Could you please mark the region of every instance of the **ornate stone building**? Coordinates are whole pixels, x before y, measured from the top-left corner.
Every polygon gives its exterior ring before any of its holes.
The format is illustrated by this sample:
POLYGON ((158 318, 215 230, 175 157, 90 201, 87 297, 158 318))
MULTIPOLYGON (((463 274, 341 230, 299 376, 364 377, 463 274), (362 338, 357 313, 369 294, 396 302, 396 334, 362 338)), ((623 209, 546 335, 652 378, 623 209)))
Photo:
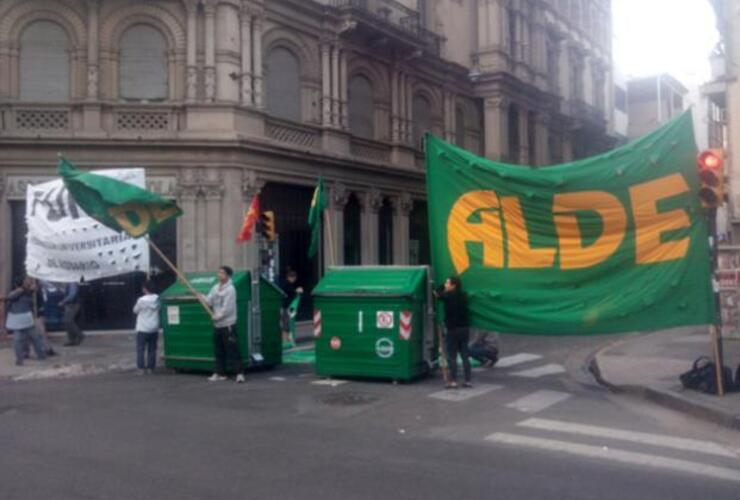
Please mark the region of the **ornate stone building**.
MULTIPOLYGON (((307 286, 316 281, 319 267, 305 256, 309 235, 306 220, 312 187, 322 174, 331 192, 330 223, 325 226, 325 263, 398 264, 428 262, 422 138, 427 130, 478 153, 512 162, 545 165, 583 156, 609 147, 612 116, 610 0, 0 0, 0 281, 3 288, 23 269, 24 186, 53 177, 58 151, 79 166, 93 168, 144 166, 151 188, 179 201, 186 214, 157 237, 184 270, 213 270, 223 263, 244 268, 256 251, 233 241, 252 195, 261 193, 262 208, 275 210, 280 241, 280 267, 296 267, 307 286)), ((96 296, 134 294, 128 280, 109 280, 96 296)), ((107 308, 100 316, 119 314, 107 308)))

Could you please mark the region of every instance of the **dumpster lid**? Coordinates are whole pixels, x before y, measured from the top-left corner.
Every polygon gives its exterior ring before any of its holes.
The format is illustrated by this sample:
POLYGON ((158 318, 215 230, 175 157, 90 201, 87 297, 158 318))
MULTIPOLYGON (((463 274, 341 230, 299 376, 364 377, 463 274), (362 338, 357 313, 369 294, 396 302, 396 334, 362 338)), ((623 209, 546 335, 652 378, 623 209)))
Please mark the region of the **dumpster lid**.
MULTIPOLYGON (((217 273, 213 272, 193 272, 184 274, 196 291, 205 295, 208 294, 213 286, 218 283, 217 273)), ((169 298, 187 296, 192 296, 190 290, 178 280, 161 294, 161 298, 169 298)), ((232 277, 232 284, 236 287, 244 281, 249 281, 250 276, 248 271, 235 271, 232 277)))
POLYGON ((424 266, 407 267, 403 266, 349 266, 347 267, 332 267, 313 290, 312 295, 317 296, 363 296, 386 297, 401 297, 416 296, 423 292, 428 269, 424 266))

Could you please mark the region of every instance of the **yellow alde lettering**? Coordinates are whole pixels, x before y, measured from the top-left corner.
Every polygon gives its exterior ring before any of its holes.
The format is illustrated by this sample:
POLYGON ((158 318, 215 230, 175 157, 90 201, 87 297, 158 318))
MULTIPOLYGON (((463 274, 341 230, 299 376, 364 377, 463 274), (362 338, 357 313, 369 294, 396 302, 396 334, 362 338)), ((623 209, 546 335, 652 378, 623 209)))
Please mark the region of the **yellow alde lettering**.
POLYGON ((560 269, 576 269, 585 268, 599 264, 609 258, 618 248, 624 239, 627 223, 627 219, 624 208, 617 197, 609 193, 600 191, 586 191, 554 195, 553 213, 559 241, 560 253, 560 269), (576 214, 580 211, 589 211, 596 212, 602 220, 602 231, 599 237, 590 245, 584 246, 576 214))
POLYGON ((507 248, 509 257, 508 268, 545 268, 553 266, 557 248, 531 248, 525 219, 522 212, 518 197, 505 197, 501 199, 508 243, 507 248))
POLYGON ((113 207, 108 210, 109 215, 115 219, 125 232, 134 237, 139 237, 145 234, 149 228, 151 216, 146 206, 136 203, 129 203, 124 205, 113 207), (133 220, 132 216, 136 217, 133 220))
POLYGON ((470 260, 466 247, 466 242, 475 242, 482 243, 483 249, 483 266, 488 267, 500 268, 504 266, 503 240, 498 197, 494 191, 481 190, 469 192, 460 197, 453 206, 447 222, 447 228, 448 248, 457 273, 463 273, 470 265, 470 260), (479 217, 479 222, 469 222, 470 217, 477 213, 479 217))
POLYGON ((686 256, 689 246, 689 236, 677 240, 662 242, 661 238, 664 233, 690 227, 691 221, 685 209, 677 209, 664 212, 658 212, 657 205, 660 200, 672 197, 689 191, 689 187, 681 174, 673 174, 659 179, 634 186, 630 188, 630 194, 635 227, 636 251, 636 263, 641 264, 649 264, 680 259, 686 256))

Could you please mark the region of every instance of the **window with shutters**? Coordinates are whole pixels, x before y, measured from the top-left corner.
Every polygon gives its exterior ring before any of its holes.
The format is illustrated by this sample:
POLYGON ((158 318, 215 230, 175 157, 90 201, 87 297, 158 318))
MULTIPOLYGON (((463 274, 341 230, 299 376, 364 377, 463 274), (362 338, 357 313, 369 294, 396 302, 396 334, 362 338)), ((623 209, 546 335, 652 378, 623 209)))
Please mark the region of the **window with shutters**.
POLYGON ((36 21, 25 28, 20 37, 19 71, 20 77, 20 101, 63 102, 70 100, 70 44, 67 34, 59 24, 48 21, 36 21))
POLYGON ((431 131, 431 107, 427 98, 417 93, 413 98, 412 105, 412 111, 413 125, 412 130, 413 134, 414 146, 419 149, 423 149, 423 143, 424 133, 431 131))
POLYGON ((137 102, 154 102, 167 100, 169 94, 168 81, 167 43, 161 32, 152 26, 144 24, 137 24, 129 28, 123 33, 120 42, 119 95, 123 100, 137 102))
POLYGON ((288 49, 281 47, 276 47, 269 52, 266 62, 266 75, 267 109, 269 114, 279 118, 295 121, 302 121, 301 104, 300 65, 298 57, 288 49))
POLYGON ((465 120, 465 114, 464 110, 461 106, 457 106, 455 112, 455 144, 459 147, 464 148, 465 146, 466 125, 465 120))
POLYGON ((357 75, 351 78, 348 86, 349 112, 349 126, 351 133, 359 137, 370 139, 374 139, 374 109, 373 88, 371 83, 366 77, 357 75))

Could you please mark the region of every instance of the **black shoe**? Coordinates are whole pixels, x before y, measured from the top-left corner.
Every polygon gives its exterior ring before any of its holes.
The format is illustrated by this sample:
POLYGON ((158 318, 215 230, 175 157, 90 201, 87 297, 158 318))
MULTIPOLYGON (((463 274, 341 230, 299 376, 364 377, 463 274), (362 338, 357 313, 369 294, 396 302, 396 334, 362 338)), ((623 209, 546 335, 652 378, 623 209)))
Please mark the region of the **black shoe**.
POLYGON ((46 355, 50 357, 53 356, 57 355, 57 352, 55 351, 51 348, 50 348, 46 351, 46 355))
POLYGON ((68 341, 64 343, 63 346, 68 347, 77 345, 77 343, 70 341, 68 341))

